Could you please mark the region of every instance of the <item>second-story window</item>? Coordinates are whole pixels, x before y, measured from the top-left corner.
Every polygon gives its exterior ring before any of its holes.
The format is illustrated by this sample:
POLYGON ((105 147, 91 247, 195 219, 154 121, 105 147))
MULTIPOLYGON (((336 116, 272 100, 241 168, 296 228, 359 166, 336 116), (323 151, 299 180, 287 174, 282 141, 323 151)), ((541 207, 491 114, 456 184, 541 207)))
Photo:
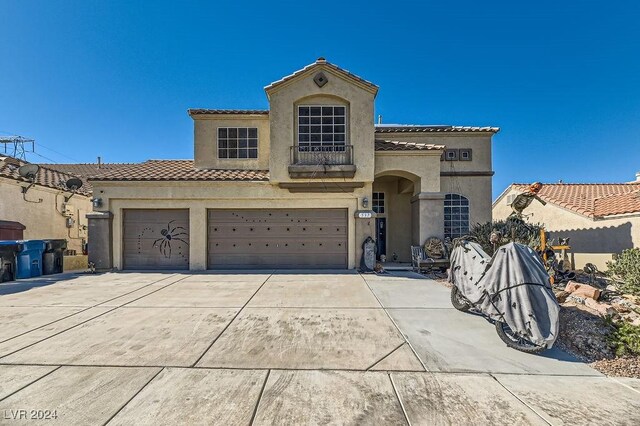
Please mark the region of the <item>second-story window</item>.
POLYGON ((253 159, 258 158, 258 132, 257 128, 238 127, 225 127, 223 128, 218 128, 218 158, 223 159, 253 159))
POLYGON ((298 146, 300 151, 306 150, 313 151, 343 151, 346 143, 346 106, 331 105, 299 105, 298 110, 298 146))

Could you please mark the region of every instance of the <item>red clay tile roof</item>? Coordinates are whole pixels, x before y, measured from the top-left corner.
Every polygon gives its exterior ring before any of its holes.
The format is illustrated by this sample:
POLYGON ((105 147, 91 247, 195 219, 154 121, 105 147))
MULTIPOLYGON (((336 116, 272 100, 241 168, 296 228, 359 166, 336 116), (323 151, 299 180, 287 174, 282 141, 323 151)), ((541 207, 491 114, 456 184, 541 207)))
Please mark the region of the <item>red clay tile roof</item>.
MULTIPOLYGON (((640 183, 583 184, 562 184, 543 184, 542 188, 538 195, 546 201, 591 218, 630 213, 640 213, 640 183)), ((525 190, 530 186, 527 184, 514 184, 515 189, 525 190)))
POLYGON ((388 140, 375 140, 375 151, 411 151, 434 150, 441 150, 445 148, 445 145, 439 145, 423 143, 408 142, 388 140))
MULTIPOLYGON (((56 170, 45 165, 41 165, 35 180, 35 184, 59 190, 66 190, 64 183, 70 179, 78 176, 56 170)), ((23 182, 28 182, 19 175, 18 171, 19 167, 30 163, 11 157, 0 157, 0 177, 3 177, 23 182)), ((79 194, 89 196, 92 190, 91 186, 85 183, 83 178, 83 186, 75 192, 79 194)))
POLYGON ((439 133, 445 133, 460 132, 464 133, 473 132, 485 132, 496 133, 500 131, 500 127, 492 127, 486 126, 482 127, 470 126, 460 126, 438 125, 395 125, 391 124, 387 125, 383 124, 379 124, 375 126, 375 133, 430 133, 434 132, 439 133))
POLYGON ((377 92, 378 86, 338 66, 327 61, 323 58, 319 58, 313 63, 308 65, 301 69, 270 84, 264 88, 267 92, 282 84, 293 79, 311 69, 317 67, 326 67, 346 76, 365 85, 370 87, 372 91, 377 92))
POLYGON ((42 163, 41 166, 64 173, 69 173, 81 177, 97 176, 117 169, 128 167, 137 163, 101 163, 99 167, 97 163, 57 164, 50 164, 42 163))
POLYGON ((197 109, 188 109, 188 113, 190 116, 197 115, 231 115, 235 114, 244 115, 268 115, 270 110, 252 110, 230 109, 205 109, 199 108, 197 109))
POLYGON ((117 169, 99 176, 91 177, 89 181, 269 181, 269 175, 268 171, 262 170, 242 170, 234 169, 230 170, 218 169, 213 169, 201 170, 195 169, 193 160, 150 160, 143 163, 136 164, 125 168, 117 169))
POLYGON ((595 200, 595 206, 594 213, 596 217, 601 217, 613 215, 640 213, 640 185, 638 185, 638 190, 627 193, 608 196, 609 197, 599 198, 595 200))

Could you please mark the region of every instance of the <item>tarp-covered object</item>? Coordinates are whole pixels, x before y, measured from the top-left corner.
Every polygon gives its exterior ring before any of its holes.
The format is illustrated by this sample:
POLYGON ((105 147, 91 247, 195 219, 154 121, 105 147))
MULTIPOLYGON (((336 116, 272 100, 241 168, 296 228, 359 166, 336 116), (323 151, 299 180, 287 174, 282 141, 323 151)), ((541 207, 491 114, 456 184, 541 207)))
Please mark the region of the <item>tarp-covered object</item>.
POLYGON ((499 248, 491 259, 477 243, 464 241, 452 251, 451 262, 450 280, 475 307, 493 320, 506 322, 512 330, 518 333, 537 345, 545 345, 548 349, 553 345, 558 334, 559 306, 550 286, 549 276, 537 254, 530 247, 516 243, 510 243, 499 248))

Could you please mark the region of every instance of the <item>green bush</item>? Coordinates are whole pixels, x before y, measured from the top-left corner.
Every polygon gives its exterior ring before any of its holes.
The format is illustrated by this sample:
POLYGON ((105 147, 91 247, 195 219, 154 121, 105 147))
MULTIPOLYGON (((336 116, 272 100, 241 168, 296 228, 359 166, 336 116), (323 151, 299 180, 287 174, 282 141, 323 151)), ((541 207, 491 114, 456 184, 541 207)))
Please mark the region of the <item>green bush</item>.
POLYGON ((607 275, 617 282, 617 286, 621 291, 635 295, 640 296, 640 249, 638 248, 626 249, 611 262, 607 262, 608 272, 607 270, 607 275))
POLYGON ((498 231, 502 234, 502 239, 498 244, 499 247, 510 242, 516 242, 527 245, 532 248, 537 249, 540 245, 540 231, 543 225, 541 224, 528 224, 519 219, 508 219, 474 225, 470 230, 469 235, 473 237, 482 247, 485 252, 491 255, 494 251, 493 246, 490 242, 490 236, 493 231, 498 231))
POLYGON ((615 331, 608 336, 608 340, 615 351, 617 356, 636 355, 640 355, 640 326, 636 326, 624 321, 614 325, 615 331))

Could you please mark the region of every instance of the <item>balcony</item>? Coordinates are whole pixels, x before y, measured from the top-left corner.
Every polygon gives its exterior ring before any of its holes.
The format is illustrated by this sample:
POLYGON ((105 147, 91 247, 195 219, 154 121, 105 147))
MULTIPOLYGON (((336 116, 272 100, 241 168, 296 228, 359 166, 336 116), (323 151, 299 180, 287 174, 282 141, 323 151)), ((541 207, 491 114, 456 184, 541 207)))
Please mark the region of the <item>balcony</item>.
POLYGON ((294 146, 290 147, 291 154, 290 159, 289 174, 291 178, 353 178, 355 175, 356 167, 353 161, 353 145, 340 145, 338 146, 317 147, 299 146, 294 146))

